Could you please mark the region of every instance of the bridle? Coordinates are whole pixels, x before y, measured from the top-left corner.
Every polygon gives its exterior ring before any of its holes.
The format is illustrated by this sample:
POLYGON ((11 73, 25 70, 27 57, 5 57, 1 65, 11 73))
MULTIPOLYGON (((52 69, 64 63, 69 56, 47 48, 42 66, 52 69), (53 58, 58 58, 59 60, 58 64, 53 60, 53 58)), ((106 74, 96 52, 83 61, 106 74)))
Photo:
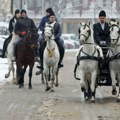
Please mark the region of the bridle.
MULTIPOLYGON (((79 37, 84 36, 85 38, 85 43, 91 35, 91 31, 90 27, 86 24, 86 25, 85 24, 83 29, 85 29, 86 26, 90 29, 89 30, 88 36, 84 35, 85 34, 80 34, 79 37)), ((80 30, 80 32, 81 32, 81 31, 80 30)))
MULTIPOLYGON (((51 31, 52 35, 54 34, 54 31, 52 26, 48 25, 44 27, 48 27, 52 28, 51 31)), ((46 36, 48 37, 45 36, 45 40, 48 41, 46 38, 51 39, 52 36, 46 36)), ((49 34, 51 33, 47 32, 45 32, 49 34)))
POLYGON ((118 33, 119 35, 116 39, 111 39, 109 40, 116 41, 114 45, 117 47, 118 46, 120 46, 120 44, 117 45, 117 43, 120 37, 120 30, 119 26, 115 24, 114 24, 110 27, 112 30, 113 32, 113 27, 118 27, 119 29, 118 33))

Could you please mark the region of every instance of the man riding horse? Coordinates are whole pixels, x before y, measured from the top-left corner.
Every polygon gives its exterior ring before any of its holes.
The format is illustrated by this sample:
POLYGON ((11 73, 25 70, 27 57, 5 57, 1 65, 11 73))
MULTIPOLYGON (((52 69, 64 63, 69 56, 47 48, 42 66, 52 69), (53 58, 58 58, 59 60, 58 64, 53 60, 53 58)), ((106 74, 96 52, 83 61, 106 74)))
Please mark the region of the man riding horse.
MULTIPOLYGON (((55 41, 57 44, 59 49, 60 55, 60 60, 58 66, 60 68, 64 66, 61 64, 64 56, 64 50, 65 52, 64 47, 63 41, 60 39, 61 34, 61 30, 60 25, 57 21, 54 25, 53 30, 54 35, 55 37, 55 41)), ((44 36, 44 30, 43 32, 43 38, 40 42, 40 46, 41 46, 39 50, 40 55, 41 63, 40 69, 43 69, 43 54, 46 44, 44 36)), ((48 24, 51 24, 55 22, 55 15, 53 11, 52 10, 49 16, 49 20, 48 24)))
MULTIPOLYGON (((49 22, 49 16, 51 12, 53 12, 52 8, 47 8, 46 11, 46 16, 44 16, 41 20, 38 28, 42 31, 42 36, 44 36, 44 30, 45 24, 49 22)), ((57 21, 57 18, 54 19, 57 21)), ((40 40, 41 40, 41 39, 40 38, 40 40)))
POLYGON ((35 39, 33 40, 37 40, 38 38, 38 31, 32 19, 28 18, 26 10, 22 9, 24 10, 21 10, 20 15, 21 13, 21 16, 17 22, 15 26, 15 32, 14 30, 15 34, 19 35, 21 41, 25 36, 26 36, 28 32, 32 32, 30 33, 34 34, 35 39))
POLYGON ((1 55, 0 57, 4 58, 6 50, 7 50, 7 47, 11 40, 13 33, 15 25, 15 24, 19 18, 20 16, 20 10, 18 8, 16 11, 15 9, 15 14, 13 18, 10 20, 9 24, 9 28, 10 36, 4 41, 2 54, 1 55))

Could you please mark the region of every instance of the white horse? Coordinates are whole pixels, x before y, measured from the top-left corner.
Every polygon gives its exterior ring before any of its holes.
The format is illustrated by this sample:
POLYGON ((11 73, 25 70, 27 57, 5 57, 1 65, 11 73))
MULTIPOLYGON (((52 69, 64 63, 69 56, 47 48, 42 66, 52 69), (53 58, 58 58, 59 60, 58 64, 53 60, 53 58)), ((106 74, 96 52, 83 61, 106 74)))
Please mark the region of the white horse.
POLYGON ((79 23, 81 24, 80 31, 80 41, 81 47, 80 45, 79 52, 77 54, 77 59, 78 65, 77 72, 80 79, 80 83, 82 92, 84 92, 85 96, 86 101, 87 100, 91 97, 91 102, 95 102, 95 91, 96 81, 98 70, 98 63, 97 59, 102 58, 103 56, 102 50, 99 46, 94 43, 94 40, 92 34, 93 36, 93 32, 91 28, 90 27, 90 22, 89 24, 83 23, 79 23))
POLYGON ((6 54, 8 61, 8 72, 9 73, 5 74, 5 78, 7 78, 11 75, 10 74, 12 70, 12 78, 13 82, 17 82, 15 80, 15 73, 14 75, 15 71, 13 63, 13 58, 14 60, 13 55, 14 54, 13 51, 16 43, 20 38, 20 37, 14 33, 13 32, 12 38, 8 46, 6 54))
POLYGON ((53 27, 54 27, 55 22, 51 24, 47 24, 46 22, 45 30, 44 31, 46 43, 46 46, 44 51, 43 60, 43 65, 44 69, 43 73, 45 77, 46 81, 46 87, 45 91, 51 90, 52 93, 54 91, 53 88, 55 77, 56 75, 56 81, 55 85, 57 88, 58 84, 58 72, 59 68, 58 70, 58 65, 60 57, 60 56, 57 44, 56 43, 54 40, 55 40, 53 27), (48 85, 49 74, 49 70, 50 68, 51 80, 51 86, 48 85))
POLYGON ((110 57, 109 60, 110 60, 109 63, 110 74, 112 81, 112 94, 115 95, 117 94, 116 87, 116 83, 118 83, 119 89, 117 100, 119 103, 120 101, 120 31, 119 22, 118 22, 114 20, 115 21, 110 21, 110 34, 111 44, 111 48, 108 53, 109 57, 110 57))

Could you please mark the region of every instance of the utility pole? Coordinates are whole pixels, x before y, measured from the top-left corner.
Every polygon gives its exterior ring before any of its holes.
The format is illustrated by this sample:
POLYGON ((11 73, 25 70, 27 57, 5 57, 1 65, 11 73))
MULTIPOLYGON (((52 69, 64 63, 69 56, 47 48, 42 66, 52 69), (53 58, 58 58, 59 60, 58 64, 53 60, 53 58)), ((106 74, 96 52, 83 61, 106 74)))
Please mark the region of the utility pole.
POLYGON ((24 1, 20 0, 20 9, 22 9, 22 6, 23 2, 24 1))
POLYGON ((43 0, 42 1, 42 13, 44 16, 45 5, 45 1, 43 0))
POLYGON ((13 2, 15 1, 11 0, 10 11, 13 15, 13 2))

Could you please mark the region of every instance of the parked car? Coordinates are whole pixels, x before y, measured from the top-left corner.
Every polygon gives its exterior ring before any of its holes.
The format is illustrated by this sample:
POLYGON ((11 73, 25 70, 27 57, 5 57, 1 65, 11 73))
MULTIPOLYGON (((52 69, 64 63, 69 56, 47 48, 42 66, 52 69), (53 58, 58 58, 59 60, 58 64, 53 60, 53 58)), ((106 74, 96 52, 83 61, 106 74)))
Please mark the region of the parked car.
POLYGON ((70 40, 66 37, 64 36, 60 36, 62 37, 60 38, 64 40, 64 45, 65 49, 74 49, 75 47, 75 45, 73 41, 68 41, 70 40))
POLYGON ((78 39, 77 38, 75 34, 62 34, 62 36, 65 40, 74 42, 75 46, 75 48, 79 48, 80 44, 78 39))
POLYGON ((6 22, 1 22, 0 25, 0 50, 1 52, 3 48, 3 44, 6 38, 9 36, 8 25, 6 22))

